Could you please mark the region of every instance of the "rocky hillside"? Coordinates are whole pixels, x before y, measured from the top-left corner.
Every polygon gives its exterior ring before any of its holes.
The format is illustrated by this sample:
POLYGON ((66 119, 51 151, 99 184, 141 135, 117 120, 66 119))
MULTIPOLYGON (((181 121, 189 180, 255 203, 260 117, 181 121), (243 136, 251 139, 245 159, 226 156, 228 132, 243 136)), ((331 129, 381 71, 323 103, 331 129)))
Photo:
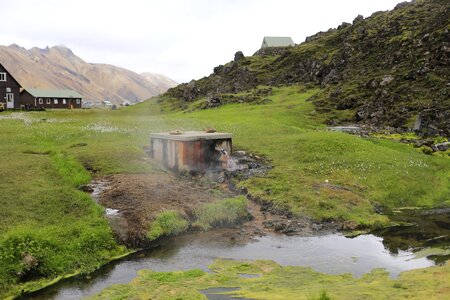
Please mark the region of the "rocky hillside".
POLYGON ((78 91, 88 100, 109 100, 114 103, 119 104, 126 100, 132 102, 138 102, 159 94, 176 85, 176 82, 162 75, 147 73, 141 75, 131 71, 111 65, 101 64, 91 64, 84 61, 65 46, 57 46, 43 49, 33 48, 28 50, 17 45, 0 46, 0 61, 25 88, 53 88, 72 89, 78 91))
MULTIPOLYGON (((234 61, 227 64, 216 67, 210 76, 169 90, 166 96, 190 102, 207 97, 208 103, 221 103, 234 100, 245 101, 245 97, 230 97, 230 94, 241 93, 261 86, 304 84, 322 87, 321 92, 313 99, 318 111, 327 114, 328 124, 349 123, 358 123, 377 128, 393 128, 397 130, 407 130, 414 129, 424 135, 450 135, 449 61, 450 57, 449 10, 450 4, 445 0, 419 0, 399 4, 391 11, 374 13, 369 17, 357 16, 352 23, 343 23, 335 29, 330 29, 307 38, 305 42, 295 47, 266 49, 256 52, 253 56, 245 57, 240 52, 236 53, 234 61)), ((258 102, 258 91, 251 93, 247 99, 258 102)))

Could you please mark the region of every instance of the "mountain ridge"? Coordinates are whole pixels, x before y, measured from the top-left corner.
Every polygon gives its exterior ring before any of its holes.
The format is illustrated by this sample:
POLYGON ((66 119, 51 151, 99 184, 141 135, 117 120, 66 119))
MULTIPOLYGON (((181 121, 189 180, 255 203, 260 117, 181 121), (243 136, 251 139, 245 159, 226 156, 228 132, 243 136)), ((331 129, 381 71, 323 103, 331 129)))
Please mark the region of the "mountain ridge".
POLYGON ((178 83, 163 75, 148 73, 144 76, 127 69, 109 64, 88 63, 75 54, 71 49, 63 45, 58 45, 51 47, 41 48, 35 47, 27 49, 16 44, 8 46, 0 46, 0 61, 21 84, 25 88, 40 88, 73 89, 84 95, 85 99, 98 101, 109 100, 113 103, 119 104, 125 101, 133 103, 139 102, 164 92, 169 88, 174 86, 178 83))

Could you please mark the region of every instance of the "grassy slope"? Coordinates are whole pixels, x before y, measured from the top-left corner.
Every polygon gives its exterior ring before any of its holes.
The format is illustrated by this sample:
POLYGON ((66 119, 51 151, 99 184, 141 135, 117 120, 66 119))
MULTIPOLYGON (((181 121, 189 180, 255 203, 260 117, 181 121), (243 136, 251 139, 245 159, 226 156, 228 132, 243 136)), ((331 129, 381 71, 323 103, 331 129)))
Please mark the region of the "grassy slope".
POLYGON ((392 208, 407 206, 430 206, 450 205, 450 160, 444 157, 426 156, 414 150, 411 146, 379 139, 364 139, 347 134, 325 131, 321 124, 321 115, 315 113, 313 105, 305 100, 319 91, 300 92, 300 87, 293 86, 274 90, 273 96, 269 96, 273 103, 262 105, 234 104, 217 109, 200 111, 187 114, 181 113, 169 115, 169 119, 181 118, 195 120, 204 125, 215 126, 218 130, 232 132, 234 145, 267 157, 275 167, 265 178, 254 178, 242 183, 253 195, 273 202, 275 206, 288 209, 299 214, 303 213, 321 219, 336 219, 353 220, 363 225, 375 225, 379 222, 384 223, 386 219, 375 214, 372 205, 377 204, 392 208))
POLYGON ((52 278, 77 271, 87 271, 111 257, 124 252, 114 242, 106 221, 101 216, 101 209, 91 201, 88 195, 79 191, 77 186, 88 182, 92 175, 83 166, 99 176, 114 173, 139 172, 152 172, 143 148, 148 143, 148 132, 179 128, 185 130, 214 126, 219 130, 233 132, 235 146, 267 157, 275 167, 265 178, 254 178, 242 183, 252 194, 273 202, 275 206, 287 208, 295 213, 308 215, 321 219, 334 219, 351 220, 364 225, 386 224, 386 218, 375 214, 371 203, 376 202, 390 207, 407 206, 434 206, 449 205, 449 183, 450 159, 443 157, 427 156, 406 145, 377 139, 364 139, 344 134, 325 131, 311 103, 305 100, 318 90, 301 91, 300 87, 274 89, 273 103, 263 105, 233 104, 216 109, 193 112, 161 114, 159 106, 153 101, 117 111, 55 111, 28 113, 1 113, 0 118, 0 139, 6 142, 0 144, 1 163, 0 202, 2 206, 0 222, 0 294, 8 290, 15 292, 28 286, 11 286, 21 277, 19 273, 31 276, 52 278), (22 260, 23 253, 31 253, 40 263, 29 272, 22 260))
POLYGON ((215 273, 207 273, 200 270, 196 270, 173 272, 154 272, 150 270, 139 271, 139 276, 129 284, 113 285, 90 299, 207 299, 198 290, 215 287, 240 287, 241 291, 233 292, 240 296, 247 297, 251 299, 344 299, 444 299, 450 290, 450 283, 447 279, 450 271, 450 265, 435 267, 404 272, 396 279, 389 278, 389 274, 381 269, 375 270, 358 278, 354 278, 351 274, 331 275, 320 273, 304 267, 282 267, 273 262, 267 261, 242 262, 226 260, 218 260, 210 267, 215 273), (244 279, 238 274, 261 274, 259 278, 244 279))

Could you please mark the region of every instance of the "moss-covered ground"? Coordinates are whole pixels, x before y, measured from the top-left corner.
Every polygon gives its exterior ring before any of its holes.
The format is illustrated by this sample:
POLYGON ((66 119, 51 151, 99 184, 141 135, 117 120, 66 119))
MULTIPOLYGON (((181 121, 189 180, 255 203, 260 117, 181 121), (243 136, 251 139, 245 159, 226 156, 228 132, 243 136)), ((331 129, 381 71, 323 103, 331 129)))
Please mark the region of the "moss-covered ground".
POLYGON ((125 249, 116 244, 100 207, 91 201, 89 195, 79 190, 80 185, 88 183, 92 177, 118 173, 143 173, 153 171, 143 148, 149 143, 149 132, 177 129, 185 130, 209 127, 233 133, 234 146, 262 156, 275 167, 264 177, 253 178, 240 183, 254 196, 273 202, 274 206, 323 220, 350 220, 363 226, 379 226, 388 224, 388 218, 375 213, 374 204, 388 209, 409 206, 437 207, 450 205, 450 158, 444 156, 426 155, 411 146, 378 138, 362 138, 346 134, 327 131, 322 124, 323 118, 307 99, 317 93, 317 89, 306 90, 298 85, 284 88, 274 88, 268 104, 231 104, 215 109, 190 112, 163 112, 155 100, 115 111, 103 110, 86 110, 34 112, 4 112, 0 114, 0 202, 2 206, 0 213, 0 295, 16 294, 22 289, 32 289, 38 285, 36 279, 51 279, 76 272, 88 272, 112 257, 125 253, 125 249))
POLYGON ((271 261, 260 261, 244 262, 225 260, 217 260, 210 268, 215 272, 211 273, 198 270, 171 272, 156 272, 149 270, 141 270, 136 278, 129 284, 113 285, 89 299, 207 299, 199 290, 220 287, 231 287, 239 289, 230 293, 234 296, 245 297, 251 299, 293 299, 297 300, 326 299, 441 299, 448 299, 450 292, 450 283, 449 279, 450 265, 432 267, 404 272, 396 279, 390 278, 388 273, 381 269, 376 269, 357 279, 350 274, 332 275, 316 272, 310 268, 300 267, 283 267, 271 261), (241 274, 253 274, 261 276, 254 278, 243 278, 241 274))

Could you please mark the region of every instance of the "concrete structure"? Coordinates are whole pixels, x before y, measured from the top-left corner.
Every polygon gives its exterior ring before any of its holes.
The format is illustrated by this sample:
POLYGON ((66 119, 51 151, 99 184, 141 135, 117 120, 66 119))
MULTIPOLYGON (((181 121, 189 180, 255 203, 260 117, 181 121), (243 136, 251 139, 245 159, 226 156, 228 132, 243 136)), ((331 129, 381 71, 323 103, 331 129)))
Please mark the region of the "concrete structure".
POLYGON ((157 161, 161 162, 166 167, 179 172, 188 172, 191 174, 202 174, 209 170, 221 170, 225 169, 232 150, 232 135, 228 133, 211 133, 196 131, 187 131, 189 132, 155 133, 150 135, 151 140, 150 145, 151 156, 157 161))
POLYGON ((295 46, 295 44, 292 39, 291 37, 264 37, 263 40, 261 47, 261 48, 276 47, 284 47, 295 46))

